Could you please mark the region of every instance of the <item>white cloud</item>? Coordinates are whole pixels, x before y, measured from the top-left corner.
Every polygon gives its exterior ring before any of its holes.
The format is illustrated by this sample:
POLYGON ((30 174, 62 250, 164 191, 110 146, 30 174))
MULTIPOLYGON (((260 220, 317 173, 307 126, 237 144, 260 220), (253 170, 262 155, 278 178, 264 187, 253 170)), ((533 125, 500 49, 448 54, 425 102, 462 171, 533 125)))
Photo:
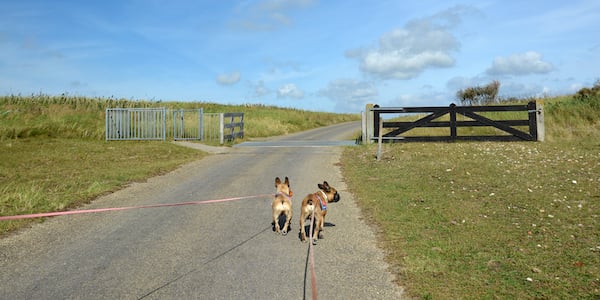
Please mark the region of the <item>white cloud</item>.
POLYGON ((225 74, 221 74, 217 76, 217 82, 222 85, 231 85, 235 84, 240 81, 241 76, 239 72, 233 72, 231 73, 225 74))
POLYGON ((535 97, 541 97, 551 93, 552 91, 548 88, 544 86, 537 83, 510 82, 506 82, 501 85, 499 95, 501 97, 516 97, 520 98, 535 97))
POLYGON ((505 57, 499 57, 495 58, 491 67, 486 70, 487 75, 516 75, 543 74, 551 72, 554 68, 551 63, 543 61, 541 54, 534 51, 527 51, 529 52, 515 54, 505 57))
POLYGON ((380 39, 377 48, 365 51, 364 49, 346 51, 348 57, 359 57, 361 71, 382 79, 413 79, 429 68, 443 68, 452 67, 456 61, 452 55, 461 45, 450 30, 460 23, 462 14, 473 9, 457 6, 427 18, 414 20, 408 23, 402 28, 395 29, 383 35, 380 39))
POLYGON ((304 98, 304 91, 303 91, 299 89, 293 84, 286 84, 284 85, 278 89, 277 93, 277 97, 280 98, 289 98, 300 99, 304 98))
POLYGON ((289 15, 296 10, 306 9, 315 3, 317 0, 262 0, 252 4, 243 3, 237 7, 238 12, 243 15, 239 20, 235 22, 238 27, 246 30, 261 31, 265 31, 277 29, 283 26, 289 26, 293 24, 293 20, 289 15))
POLYGON ((365 105, 368 103, 373 103, 377 101, 378 91, 371 83, 352 79, 339 79, 330 82, 326 88, 319 91, 319 95, 326 97, 332 100, 336 103, 336 111, 341 111, 345 112, 352 111, 354 112, 363 110, 365 105))

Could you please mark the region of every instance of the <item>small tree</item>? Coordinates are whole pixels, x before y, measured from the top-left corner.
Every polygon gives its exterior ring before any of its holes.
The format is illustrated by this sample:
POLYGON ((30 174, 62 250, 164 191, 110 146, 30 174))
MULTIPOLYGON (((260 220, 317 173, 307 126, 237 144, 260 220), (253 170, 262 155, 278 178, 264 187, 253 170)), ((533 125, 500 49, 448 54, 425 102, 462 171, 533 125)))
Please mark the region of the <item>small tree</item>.
POLYGON ((457 99, 464 105, 479 105, 495 103, 499 100, 497 98, 500 85, 500 81, 495 80, 490 83, 484 86, 469 87, 458 91, 456 94, 457 99))
POLYGON ((600 80, 597 80, 592 88, 587 88, 585 87, 580 89, 575 95, 576 99, 584 101, 596 99, 600 98, 600 80))

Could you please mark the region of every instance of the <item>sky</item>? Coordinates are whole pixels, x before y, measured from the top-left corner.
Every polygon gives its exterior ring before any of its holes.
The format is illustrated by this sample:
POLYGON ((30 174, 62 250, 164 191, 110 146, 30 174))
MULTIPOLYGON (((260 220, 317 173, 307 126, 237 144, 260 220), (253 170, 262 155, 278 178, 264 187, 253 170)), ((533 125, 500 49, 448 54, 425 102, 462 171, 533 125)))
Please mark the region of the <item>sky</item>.
POLYGON ((125 98, 130 100, 211 102, 226 104, 259 104, 313 111, 359 113, 370 103, 386 107, 443 106, 458 102, 456 92, 467 87, 482 86, 495 80, 500 81, 500 97, 542 97, 571 94, 583 87, 591 87, 600 77, 600 0, 475 0, 456 1, 260 0, 254 1, 190 0, 117 0, 93 1, 1 0, 0 8, 0 95, 28 95, 35 94, 125 98))

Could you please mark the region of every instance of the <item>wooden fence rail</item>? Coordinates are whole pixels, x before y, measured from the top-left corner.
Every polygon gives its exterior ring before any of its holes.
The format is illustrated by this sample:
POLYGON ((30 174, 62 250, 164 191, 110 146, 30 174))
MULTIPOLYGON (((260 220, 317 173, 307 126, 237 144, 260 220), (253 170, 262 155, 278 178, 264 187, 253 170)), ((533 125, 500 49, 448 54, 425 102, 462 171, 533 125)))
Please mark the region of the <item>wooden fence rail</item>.
POLYGON ((449 141, 466 140, 489 141, 544 141, 543 106, 533 101, 525 105, 470 106, 457 106, 453 104, 447 107, 409 107, 399 108, 389 107, 367 106, 368 114, 363 117, 363 136, 364 142, 372 142, 380 137, 383 142, 428 141, 449 141), (460 135, 458 128, 463 127, 492 127, 496 129, 494 134, 488 135, 460 135), (449 128, 445 135, 425 135, 405 135, 410 131, 416 128, 449 128), (492 120, 489 113, 484 117, 484 113, 494 112, 499 116, 504 112, 526 112, 527 118, 517 119, 511 119, 501 118, 492 120), (419 117, 416 121, 396 121, 392 120, 384 121, 383 117, 387 114, 401 115, 405 114, 419 117), (465 120, 457 120, 458 115, 463 116, 465 120), (438 120, 447 115, 446 120, 438 120), (526 131, 517 127, 527 127, 526 131))
POLYGON ((235 140, 235 138, 244 138, 244 113, 225 113, 221 114, 221 118, 220 124, 223 131, 220 135, 221 137, 220 144, 224 144, 224 140, 231 141, 235 140))

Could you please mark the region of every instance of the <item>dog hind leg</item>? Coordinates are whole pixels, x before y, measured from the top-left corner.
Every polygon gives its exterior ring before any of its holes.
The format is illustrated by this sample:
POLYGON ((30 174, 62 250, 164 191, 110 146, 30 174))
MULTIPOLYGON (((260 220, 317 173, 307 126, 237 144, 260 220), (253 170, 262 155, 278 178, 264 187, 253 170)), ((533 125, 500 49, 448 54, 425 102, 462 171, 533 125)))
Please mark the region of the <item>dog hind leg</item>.
POLYGON ((275 233, 279 234, 280 233, 280 229, 279 220, 280 212, 276 211, 274 211, 273 214, 273 220, 275 229, 275 233))
POLYGON ((284 226, 282 230, 282 234, 286 236, 289 230, 290 224, 292 217, 292 213, 291 209, 285 212, 285 214, 286 220, 284 226))

